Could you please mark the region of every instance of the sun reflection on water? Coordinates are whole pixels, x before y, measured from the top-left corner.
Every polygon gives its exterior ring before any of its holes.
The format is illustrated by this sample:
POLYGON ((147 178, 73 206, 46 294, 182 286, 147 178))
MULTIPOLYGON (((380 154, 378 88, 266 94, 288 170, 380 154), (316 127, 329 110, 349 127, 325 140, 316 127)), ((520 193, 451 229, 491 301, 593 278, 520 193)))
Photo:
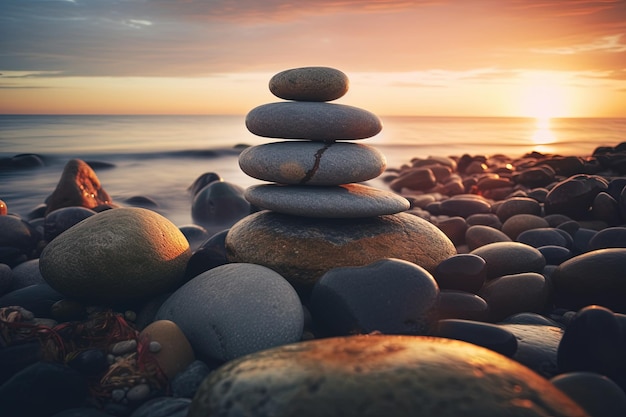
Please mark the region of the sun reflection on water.
POLYGON ((545 153, 551 153, 555 152, 555 146, 549 146, 556 143, 557 139, 554 133, 551 129, 550 118, 537 118, 536 121, 535 129, 531 137, 531 140, 534 145, 533 150, 538 152, 545 153))

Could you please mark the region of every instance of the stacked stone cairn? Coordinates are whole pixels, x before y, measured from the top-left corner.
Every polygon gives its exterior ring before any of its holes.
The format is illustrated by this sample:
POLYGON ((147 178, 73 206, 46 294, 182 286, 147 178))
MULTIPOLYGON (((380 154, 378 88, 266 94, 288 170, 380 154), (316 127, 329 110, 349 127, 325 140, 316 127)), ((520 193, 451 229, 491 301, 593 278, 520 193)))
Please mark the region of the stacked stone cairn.
POLYGON ((240 154, 239 165, 246 175, 271 183, 252 186, 246 190, 245 197, 252 205, 262 210, 244 218, 230 229, 226 238, 226 247, 229 261, 254 263, 270 267, 281 274, 302 294, 306 294, 321 275, 334 267, 366 265, 383 258, 397 258, 406 260, 431 270, 441 261, 456 253, 454 246, 440 230, 426 221, 404 212, 411 206, 407 200, 393 192, 374 188, 360 183, 377 177, 386 169, 385 156, 372 146, 353 142, 375 136, 382 130, 382 123, 376 115, 359 108, 330 102, 343 96, 348 90, 349 80, 342 71, 325 67, 305 67, 283 71, 270 78, 269 89, 274 95, 287 101, 265 104, 251 110, 246 117, 246 126, 254 135, 285 140, 249 147, 240 154))

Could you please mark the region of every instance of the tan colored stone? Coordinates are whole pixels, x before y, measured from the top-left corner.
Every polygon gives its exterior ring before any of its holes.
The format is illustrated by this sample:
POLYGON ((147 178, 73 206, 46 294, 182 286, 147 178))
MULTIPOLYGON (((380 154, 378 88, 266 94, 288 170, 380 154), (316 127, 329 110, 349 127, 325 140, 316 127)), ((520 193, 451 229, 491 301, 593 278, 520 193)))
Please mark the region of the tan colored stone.
POLYGON ((65 166, 60 179, 54 191, 46 200, 47 205, 46 214, 59 208, 74 206, 80 206, 92 209, 98 206, 111 203, 112 199, 102 187, 96 174, 88 164, 79 159, 71 159, 65 166))
POLYGON ((280 274, 299 290, 307 292, 321 275, 332 268, 344 266, 363 266, 384 258, 397 258, 412 262, 432 272, 439 262, 457 253, 455 247, 442 231, 432 224, 418 217, 406 213, 354 219, 329 219, 292 216, 269 211, 262 211, 246 217, 231 227, 226 238, 227 258, 232 262, 246 262, 267 266, 280 274))
POLYGON ((46 246, 40 257, 40 269, 43 277, 49 285, 66 296, 89 302, 110 303, 143 300, 175 289, 182 284, 187 263, 191 255, 188 241, 176 226, 163 216, 151 210, 140 208, 118 208, 101 212, 86 219, 62 233, 46 246))
POLYGON ((323 339, 288 345, 256 353, 227 363, 206 378, 196 393, 189 410, 189 417, 216 415, 246 415, 350 417, 355 416, 429 416, 450 417, 464 416, 585 417, 588 413, 544 378, 517 362, 487 349, 457 340, 416 336, 371 335, 323 339))
POLYGON ((153 354, 164 374, 171 379, 178 373, 186 369, 195 359, 194 352, 189 342, 183 332, 174 322, 167 320, 156 320, 141 331, 139 338, 147 337, 149 341, 157 341, 161 346, 161 350, 153 354))

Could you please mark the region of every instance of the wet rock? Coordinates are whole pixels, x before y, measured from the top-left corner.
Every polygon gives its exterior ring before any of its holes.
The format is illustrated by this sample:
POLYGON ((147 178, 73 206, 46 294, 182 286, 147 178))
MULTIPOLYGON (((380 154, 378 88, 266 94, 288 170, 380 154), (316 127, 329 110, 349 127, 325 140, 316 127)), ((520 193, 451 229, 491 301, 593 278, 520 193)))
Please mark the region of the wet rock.
POLYGON ((203 361, 195 360, 185 369, 174 376, 170 383, 173 395, 177 397, 193 398, 199 387, 212 370, 203 361))
POLYGON ((108 194, 102 187, 100 182, 92 168, 83 161, 78 159, 73 159, 66 164, 58 184, 53 192, 46 200, 47 208, 46 215, 59 208, 74 206, 80 206, 92 209, 98 206, 109 204, 113 201, 108 194))
POLYGON ((402 259, 416 264, 432 272, 438 263, 455 254, 456 250, 451 241, 437 228, 429 222, 407 213, 358 219, 326 219, 291 216, 264 210, 249 216, 232 227, 226 237, 227 258, 232 262, 246 262, 266 266, 278 272, 303 294, 308 293, 317 279, 330 269, 343 266, 362 266, 384 258, 402 259))
POLYGON ((477 321, 454 319, 439 320, 433 335, 439 337, 451 339, 460 340, 490 349, 505 356, 512 357, 517 349, 517 341, 514 335, 507 330, 497 325, 477 321))
POLYGON ((624 389, 626 381, 626 364, 623 353, 623 340, 619 323, 612 311, 600 306, 588 306, 578 311, 566 328, 558 349, 558 368, 561 373, 582 371, 599 373, 612 379, 624 389))
POLYGON ((439 286, 442 289, 458 290, 473 293, 477 293, 486 281, 486 263, 484 259, 479 256, 472 254, 459 254, 450 257, 440 262, 434 270, 433 275, 439 286))
POLYGON ((490 226, 476 225, 468 228, 465 235, 465 241, 469 249, 473 250, 488 244, 498 242, 512 242, 511 238, 501 231, 490 226))
POLYGON ((161 306, 156 316, 156 320, 170 320, 177 324, 190 342, 195 352, 201 357, 210 357, 221 361, 225 361, 260 350, 299 340, 302 334, 303 324, 303 313, 301 303, 294 289, 277 273, 268 268, 259 265, 240 263, 233 263, 214 268, 195 277, 172 294, 161 306))
POLYGON ((218 266, 228 263, 225 245, 225 239, 229 229, 226 230, 216 233, 203 243, 192 255, 187 265, 185 273, 185 282, 203 272, 218 266))
POLYGON ((229 409, 235 409, 244 414, 262 414, 270 412, 274 415, 325 416, 363 416, 365 410, 374 415, 413 416, 419 414, 445 417, 462 415, 499 415, 523 413, 529 416, 586 416, 585 412, 568 397, 543 378, 516 362, 489 350, 462 341, 416 336, 354 336, 305 342, 264 351, 228 363, 213 373, 205 380, 192 402, 189 412, 190 417, 227 413, 229 409))
POLYGON ((240 186, 223 181, 216 181, 209 184, 197 192, 193 200, 191 210, 193 222, 205 228, 209 234, 215 233, 228 228, 241 219, 249 214, 251 210, 250 204, 244 197, 244 189, 240 186))
POLYGON ((596 250, 576 256, 560 264, 551 276, 556 291, 557 301, 560 306, 576 309, 593 304, 603 305, 616 311, 622 312, 626 311, 626 282, 623 278, 626 267, 626 248, 612 248, 596 250))
POLYGON ((594 234, 589 241, 587 247, 587 251, 593 251, 598 249, 615 248, 626 248, 626 227, 610 227, 602 230, 594 234))
POLYGON ((437 318, 442 319, 459 319, 472 320, 486 322, 489 318, 489 308, 485 300, 477 295, 465 291, 447 290, 440 290, 440 297, 438 309, 439 313, 437 318))
POLYGON ((86 379, 78 372, 66 366, 55 363, 37 362, 17 373, 0 387, 0 409, 8 415, 35 416, 48 416, 63 410, 81 405, 88 394, 86 379))
POLYGON ((500 220, 504 222, 511 217, 515 215, 524 214, 539 216, 541 213, 541 205, 536 200, 525 197, 514 197, 506 200, 498 206, 496 213, 500 220))
POLYGON ((96 214, 96 211, 83 207, 65 207, 53 211, 46 215, 44 221, 44 239, 48 242, 52 241, 58 235, 81 221, 96 214))
POLYGON ((546 220, 539 216, 527 214, 519 214, 511 217, 504 222, 502 226, 502 232, 514 240, 523 232, 528 230, 540 228, 547 228, 549 225, 546 220))
POLYGON ((546 305, 550 294, 550 287, 546 282, 544 276, 538 273, 531 272, 521 273, 501 276, 487 283, 478 293, 488 304, 490 312, 489 316, 491 321, 500 321, 513 314, 524 312, 533 312, 538 313, 542 311, 546 305))
POLYGON ((519 234, 516 239, 518 242, 523 243, 536 248, 549 245, 565 247, 571 247, 572 239, 567 239, 569 236, 559 229, 551 228, 534 228, 536 229, 527 230, 519 234))
POLYGON ((334 268, 324 274, 316 283, 311 294, 310 307, 315 323, 323 327, 331 335, 347 335, 379 331, 386 334, 426 334, 435 321, 439 296, 439 289, 435 280, 426 270, 409 262, 396 259, 384 259, 365 266, 334 268))
POLYGON ((557 213, 566 215, 574 219, 578 219, 585 218, 589 213, 592 204, 597 195, 602 191, 606 191, 608 186, 606 181, 602 177, 585 175, 581 174, 569 178, 557 184, 548 194, 544 205, 546 214, 550 214, 557 213))
POLYGON ((195 359, 193 350, 189 342, 179 327, 173 322, 166 320, 156 320, 140 332, 139 338, 145 337, 152 342, 158 342, 161 349, 157 352, 152 352, 159 366, 165 375, 170 379, 190 365, 195 359))
POLYGON ((626 415, 626 395, 622 389, 613 381, 605 376, 591 372, 569 372, 554 377, 549 381, 575 401, 593 417, 621 417, 626 415))
POLYGON ((192 254, 205 242, 212 236, 202 227, 197 225, 185 225, 178 227, 183 234, 189 243, 192 254))
POLYGON ((188 242, 178 228, 165 218, 155 212, 140 208, 117 208, 92 216, 58 236, 46 246, 40 257, 40 269, 45 280, 54 288, 69 297, 99 303, 125 302, 147 299, 152 296, 172 290, 181 284, 186 264, 191 254, 188 242))
POLYGON ((211 183, 218 181, 224 181, 218 174, 213 172, 208 172, 210 173, 205 173, 200 176, 188 187, 188 191, 194 196, 203 188, 211 183))
POLYGON ((251 133, 263 137, 287 139, 305 139, 319 141, 354 140, 369 138, 379 133, 382 128, 381 122, 377 116, 363 109, 347 105, 318 102, 277 102, 262 105, 253 109, 247 114, 245 122, 248 129, 251 133))
POLYGON ((327 67, 303 67, 282 71, 274 75, 269 82, 269 90, 277 97, 287 100, 320 102, 333 101, 343 96, 348 91, 349 85, 348 77, 342 72, 336 69, 327 67))
POLYGON ((487 279, 493 279, 501 276, 527 272, 541 272, 545 264, 545 260, 538 250, 522 243, 514 242, 497 242, 481 246, 470 253, 479 256, 485 260, 487 279))
POLYGON ((45 282, 40 272, 39 265, 39 259, 34 259, 21 263, 13 268, 12 273, 12 282, 10 290, 12 291, 27 287, 31 285, 41 284, 45 282))
POLYGON ((557 357, 558 347, 563 335, 563 329, 555 325, 535 324, 527 324, 501 323, 500 326, 513 334, 517 340, 517 349, 513 357, 513 359, 533 370, 545 378, 550 378, 558 374, 557 357))
POLYGON ((567 248, 562 246, 550 245, 542 246, 537 248, 541 253, 544 257, 547 265, 559 265, 569 259, 573 256, 572 252, 567 248))

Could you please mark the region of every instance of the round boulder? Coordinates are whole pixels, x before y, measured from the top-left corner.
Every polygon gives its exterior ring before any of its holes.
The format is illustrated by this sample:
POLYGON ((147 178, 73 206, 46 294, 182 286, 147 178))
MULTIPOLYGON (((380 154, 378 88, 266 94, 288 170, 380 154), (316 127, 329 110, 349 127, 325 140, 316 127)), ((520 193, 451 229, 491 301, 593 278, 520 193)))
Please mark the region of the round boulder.
POLYGON ((507 415, 524 416, 585 417, 587 413, 546 379, 520 364, 490 350, 461 341, 419 336, 399 336, 378 335, 343 337, 303 342, 264 351, 228 363, 212 373, 203 383, 195 395, 189 410, 189 417, 213 415, 247 415, 351 417, 368 415, 397 417, 422 415, 446 417, 463 415, 500 416, 507 415))
POLYGON ((177 227, 166 218, 151 210, 140 208, 117 208, 96 214, 75 225, 57 237, 45 247, 40 258, 40 269, 43 277, 49 285, 66 296, 90 302, 111 303, 142 300, 177 288, 182 282, 186 265, 191 255, 187 240, 177 227))
POLYGON ((295 291, 283 277, 270 269, 259 265, 240 263, 232 263, 213 268, 195 277, 172 294, 162 305, 156 315, 156 320, 170 320, 177 324, 185 335, 198 355, 221 361, 227 361, 250 353, 300 340, 303 329, 304 315, 301 303, 295 291))
POLYGON ((298 289, 308 292, 319 277, 332 268, 344 266, 363 266, 384 258, 402 259, 416 264, 431 272, 440 262, 457 253, 454 245, 438 228, 425 220, 407 213, 355 219, 330 219, 293 216, 269 211, 263 211, 252 214, 234 225, 228 232, 225 243, 228 261, 233 262, 247 262, 266 266, 278 272, 298 289))

